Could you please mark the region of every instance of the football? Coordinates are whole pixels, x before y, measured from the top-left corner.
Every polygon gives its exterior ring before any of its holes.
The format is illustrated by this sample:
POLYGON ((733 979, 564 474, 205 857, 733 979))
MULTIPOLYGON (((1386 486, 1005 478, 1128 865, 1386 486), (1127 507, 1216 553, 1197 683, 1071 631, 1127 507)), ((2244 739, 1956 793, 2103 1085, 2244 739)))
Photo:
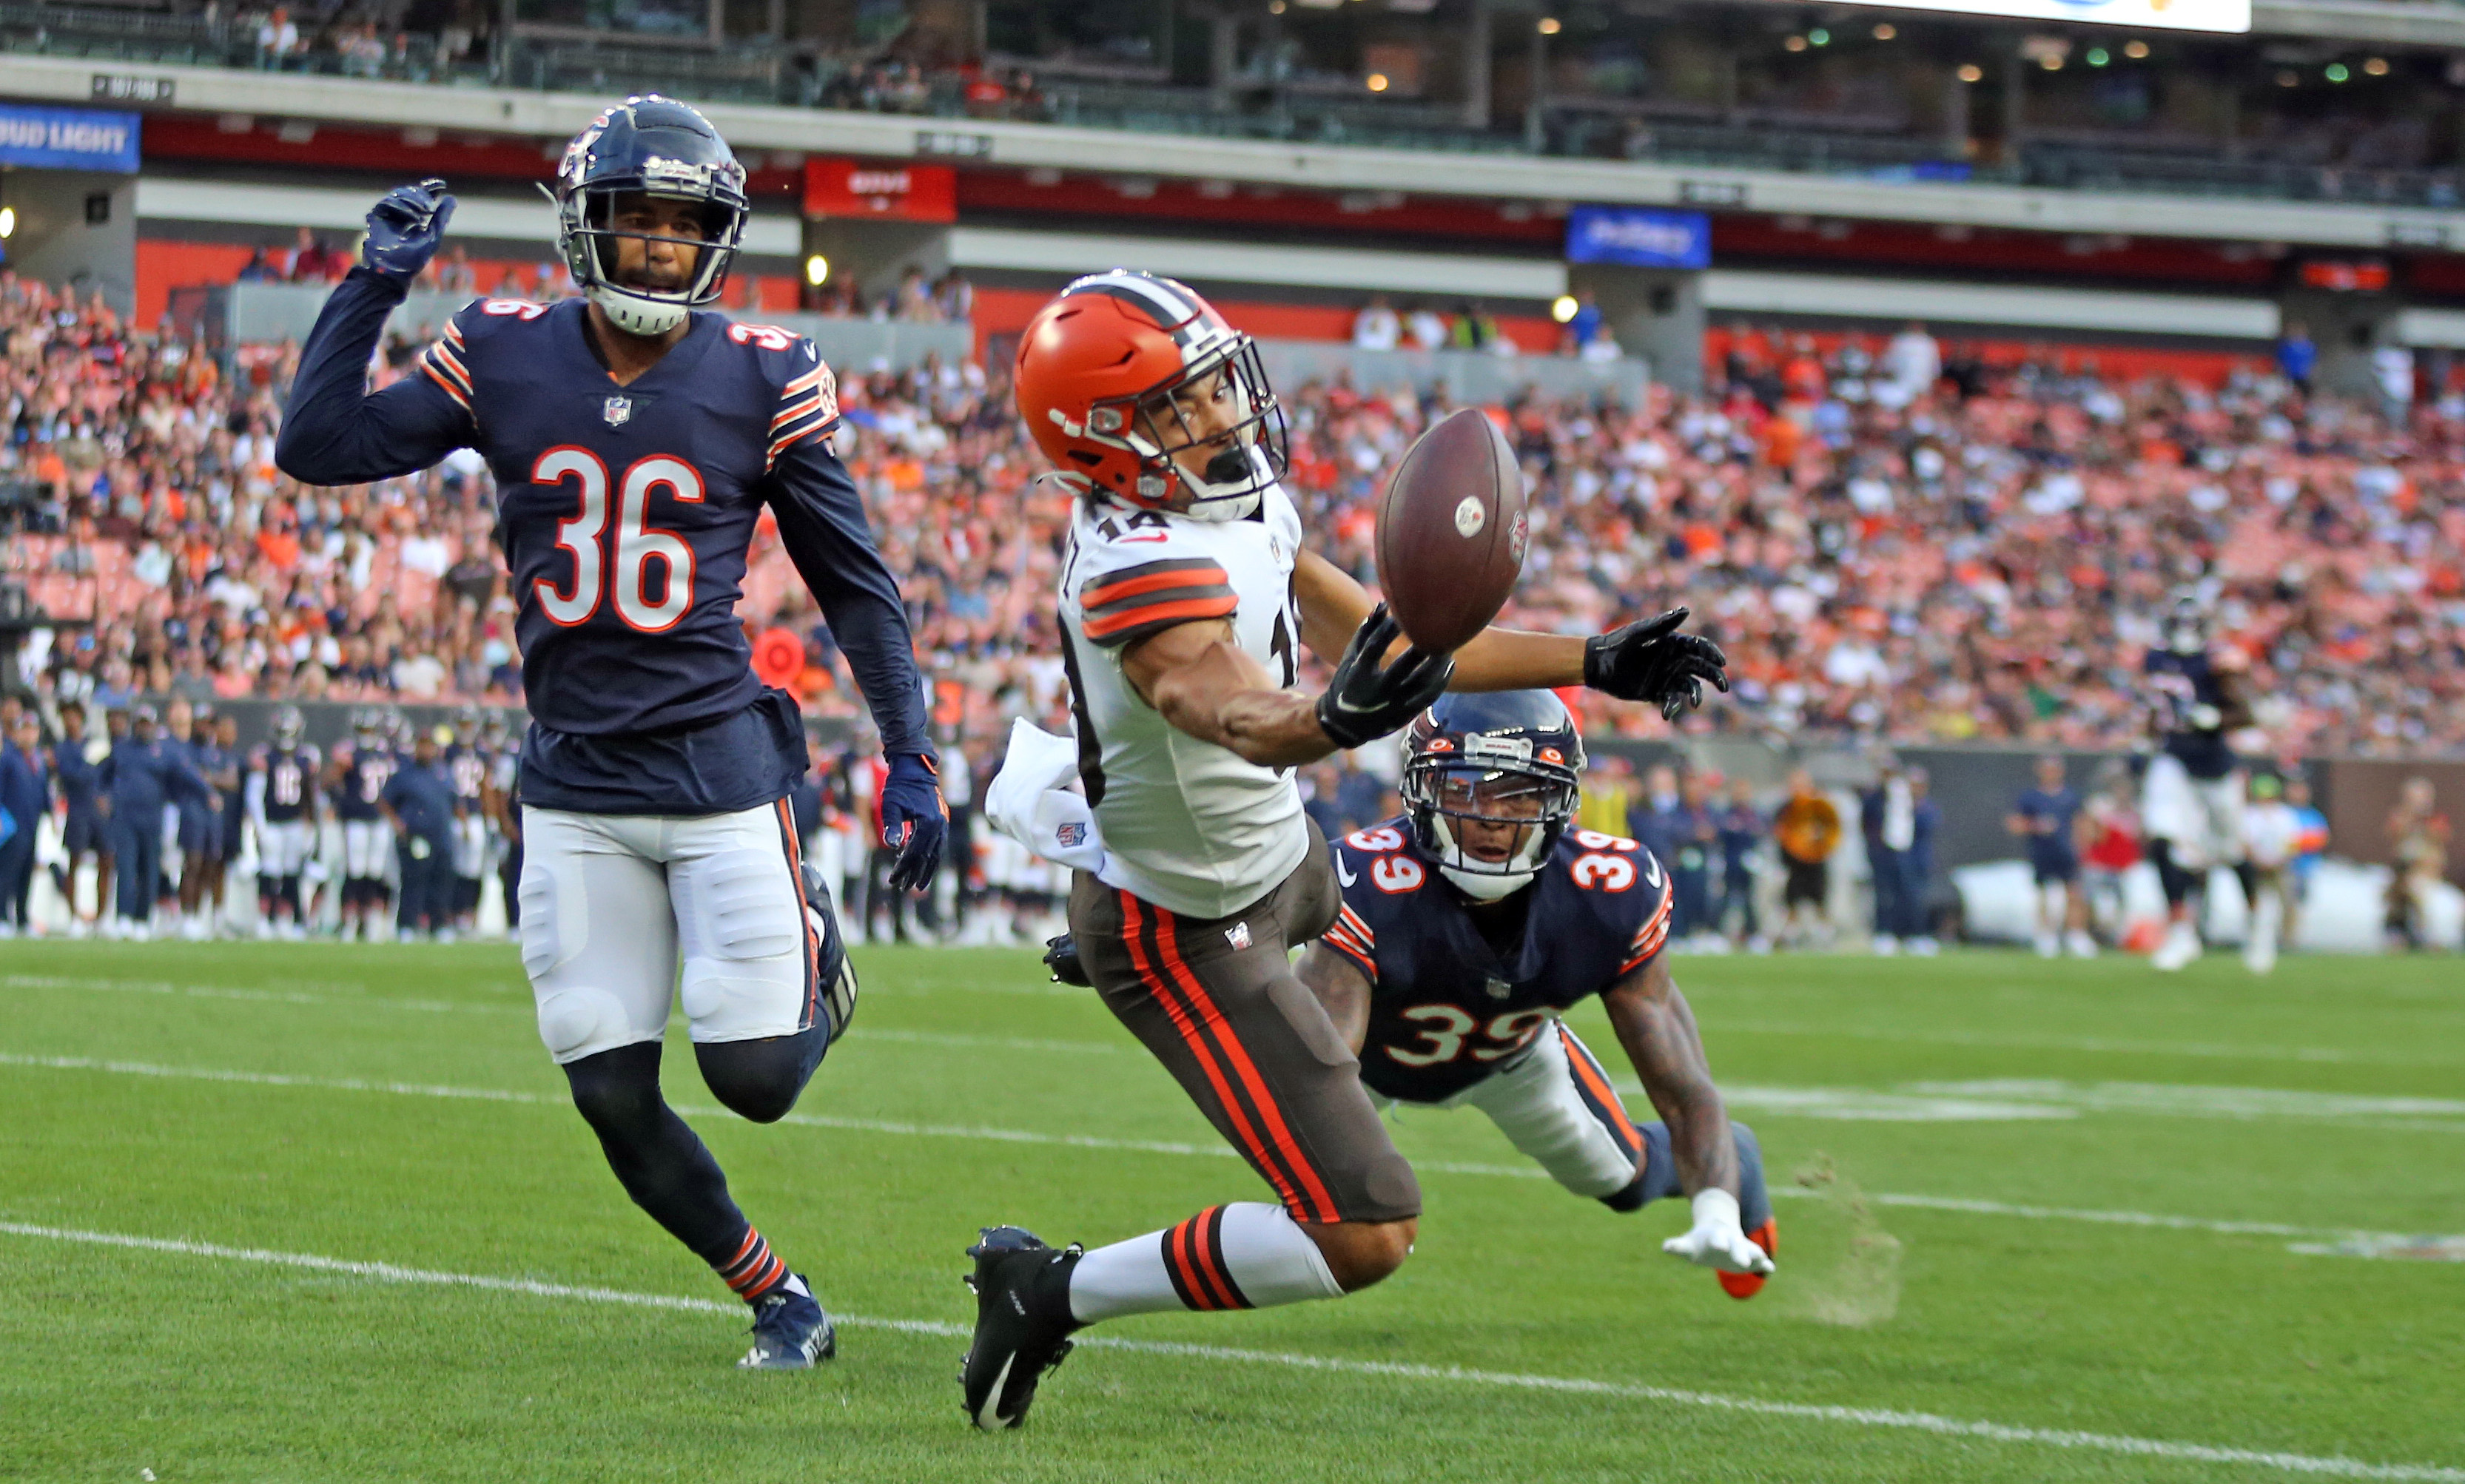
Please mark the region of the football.
POLYGON ((1434 424, 1412 444, 1397 466, 1378 507, 1375 554, 1378 582, 1390 610, 1413 644, 1452 653, 1493 620, 1516 587, 1529 536, 1525 493, 1518 462, 1503 434, 1483 411, 1467 408, 1434 424))

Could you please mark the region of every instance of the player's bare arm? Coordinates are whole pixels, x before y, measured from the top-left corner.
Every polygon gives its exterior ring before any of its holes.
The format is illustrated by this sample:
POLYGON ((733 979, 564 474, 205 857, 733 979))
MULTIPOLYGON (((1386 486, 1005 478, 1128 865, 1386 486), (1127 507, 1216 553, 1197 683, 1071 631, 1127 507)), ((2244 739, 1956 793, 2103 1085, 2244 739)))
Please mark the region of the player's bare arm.
POLYGON ((1672 1149, 1684 1191, 1690 1196, 1707 1187, 1738 1191, 1737 1161, 1722 1099, 1713 1080, 1691 1008, 1669 970, 1665 956, 1657 956, 1604 992, 1601 999, 1616 1033, 1655 1109, 1671 1130, 1672 1149))
POLYGON ((1299 979, 1312 990, 1345 1044, 1357 1056, 1365 1045, 1369 1018, 1371 988, 1366 977, 1344 956, 1321 942, 1314 942, 1305 950, 1297 971, 1299 979))
MULTIPOLYGON (((1657 704, 1669 720, 1699 704, 1705 682, 1726 692, 1725 656, 1712 640, 1677 631, 1690 614, 1683 607, 1601 635, 1581 637, 1489 627, 1456 652, 1451 692, 1483 692, 1586 685, 1616 697, 1657 704)), ((1369 593, 1350 575, 1306 548, 1297 555, 1293 593, 1300 616, 1303 642, 1321 658, 1339 654, 1373 607, 1369 593)))
POLYGON ((1381 608, 1366 619, 1341 658, 1327 691, 1316 697, 1278 688, 1260 663, 1236 644, 1229 621, 1181 624, 1133 645, 1122 655, 1123 673, 1139 695, 1179 731, 1227 748, 1258 766, 1299 766, 1389 733, 1443 691, 1449 668, 1446 658, 1408 647, 1383 666, 1373 656, 1392 652, 1400 631, 1381 608))

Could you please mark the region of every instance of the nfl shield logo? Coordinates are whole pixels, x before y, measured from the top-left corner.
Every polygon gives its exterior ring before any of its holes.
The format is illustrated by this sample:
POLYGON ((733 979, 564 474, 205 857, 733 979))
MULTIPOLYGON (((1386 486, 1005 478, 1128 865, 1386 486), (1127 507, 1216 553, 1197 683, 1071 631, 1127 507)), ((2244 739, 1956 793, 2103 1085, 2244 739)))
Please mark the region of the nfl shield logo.
POLYGON ((1083 822, 1072 821, 1059 824, 1056 828, 1056 839, 1061 846, 1075 848, 1085 843, 1087 836, 1087 827, 1083 822))
POLYGON ((611 395, 607 398, 604 404, 603 414, 608 425, 612 428, 620 427, 630 420, 633 405, 629 397, 611 395))
POLYGON ((1496 977, 1489 977, 1484 986, 1486 993, 1494 999, 1505 1000, 1511 996, 1513 987, 1509 982, 1496 977))
POLYGON ((1232 928, 1226 930, 1225 935, 1231 947, 1237 951, 1249 949, 1252 945, 1252 936, 1246 920, 1236 923, 1232 928))

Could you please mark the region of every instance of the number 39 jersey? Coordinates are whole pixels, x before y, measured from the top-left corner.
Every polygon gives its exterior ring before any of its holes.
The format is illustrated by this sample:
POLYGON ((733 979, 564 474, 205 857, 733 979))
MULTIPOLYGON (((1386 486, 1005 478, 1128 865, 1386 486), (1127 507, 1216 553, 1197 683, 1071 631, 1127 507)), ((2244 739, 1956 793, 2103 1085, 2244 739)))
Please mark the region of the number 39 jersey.
POLYGON ((1411 1102, 1440 1102, 1477 1083, 1522 1052, 1558 1012, 1608 988, 1661 952, 1670 923, 1673 886, 1657 859, 1634 841, 1580 829, 1563 834, 1532 883, 1499 909, 1525 914, 1512 952, 1502 956, 1492 947, 1467 904, 1410 842, 1408 823, 1400 817, 1347 836, 1332 847, 1344 899, 1336 926, 1321 940, 1363 970, 1372 987, 1369 1020, 1360 1057, 1363 1082, 1385 1096, 1411 1102))
POLYGON ((1236 643, 1283 686, 1297 679, 1297 622, 1290 587, 1301 532, 1298 514, 1280 487, 1273 487, 1252 519, 1210 522, 1088 498, 1078 500, 1061 576, 1060 607, 1083 784, 1107 851, 1100 879, 1158 906, 1197 919, 1240 912, 1280 883, 1307 855, 1309 837, 1298 789, 1288 771, 1258 765, 1174 728, 1130 686, 1121 658, 1131 644, 1186 622, 1230 619, 1236 643))

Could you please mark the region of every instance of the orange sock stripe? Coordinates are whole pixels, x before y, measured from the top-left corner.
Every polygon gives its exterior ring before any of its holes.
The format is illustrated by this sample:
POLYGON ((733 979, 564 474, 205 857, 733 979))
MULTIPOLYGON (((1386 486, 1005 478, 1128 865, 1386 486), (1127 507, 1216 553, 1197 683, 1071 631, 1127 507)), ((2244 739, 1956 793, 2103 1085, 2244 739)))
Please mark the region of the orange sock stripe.
POLYGON ((1220 1307, 1213 1295, 1207 1289, 1192 1260, 1190 1246, 1192 1221, 1186 1221, 1167 1229, 1163 1235, 1162 1243, 1168 1274, 1178 1296, 1188 1309, 1203 1312, 1220 1307))
POLYGON ((1221 1293, 1228 1308, 1246 1309, 1254 1306, 1232 1277, 1222 1246, 1222 1228, 1226 1207, 1218 1206, 1201 1213, 1193 1222, 1196 1228, 1195 1244, 1205 1272, 1221 1293))
POLYGON ((1152 992, 1193 1054, 1234 1127, 1237 1142, 1268 1179, 1288 1209, 1299 1209, 1298 1195, 1287 1173, 1280 1168, 1253 1126, 1242 1103, 1189 1010, 1181 1002, 1173 984, 1156 968, 1145 940, 1149 927, 1148 909, 1134 896, 1124 890, 1119 894, 1125 922, 1124 941, 1131 955, 1134 968, 1152 992))
MULTIPOLYGON (((1261 1074, 1236 1038, 1224 1030, 1219 1035, 1227 1058, 1255 1102, 1278 1153, 1286 1160, 1309 1202, 1309 1213, 1299 1218, 1321 1223, 1337 1223, 1342 1217, 1325 1184, 1299 1148, 1261 1074)), ((1168 914, 1158 919, 1159 944, 1165 964, 1189 997, 1203 1024, 1222 1029, 1224 1017, 1180 953, 1174 921, 1168 914)))
POLYGON ((730 1271, 743 1262, 762 1240, 758 1230, 748 1226, 746 1234, 736 1252, 723 1264, 720 1265, 720 1271, 723 1273, 730 1271))

